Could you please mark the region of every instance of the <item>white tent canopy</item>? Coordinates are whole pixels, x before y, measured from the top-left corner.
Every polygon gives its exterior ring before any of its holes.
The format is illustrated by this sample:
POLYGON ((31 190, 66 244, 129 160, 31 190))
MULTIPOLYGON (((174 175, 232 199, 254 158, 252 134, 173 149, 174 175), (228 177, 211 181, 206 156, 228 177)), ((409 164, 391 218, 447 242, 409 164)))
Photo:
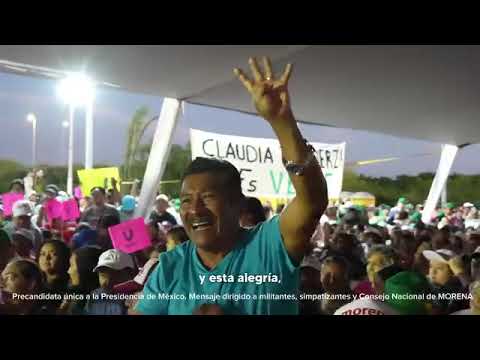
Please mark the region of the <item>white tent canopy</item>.
POLYGON ((270 55, 274 66, 280 71, 287 62, 293 62, 295 66, 290 86, 295 114, 299 121, 345 128, 360 129, 457 145, 477 142, 480 134, 480 100, 480 45, 411 45, 401 46, 365 45, 333 46, 168 46, 124 45, 118 46, 40 45, 28 46, 2 45, 0 49, 0 61, 8 66, 0 66, 0 71, 14 72, 29 75, 54 76, 57 71, 85 71, 98 81, 115 85, 130 91, 173 98, 189 102, 245 112, 254 112, 249 98, 232 74, 232 67, 237 66, 247 69, 248 56, 270 55), (33 65, 37 68, 26 67, 21 64, 33 65), (20 69, 31 69, 28 73, 20 69))
MULTIPOLYGON (((254 112, 249 97, 232 73, 233 66, 247 69, 247 57, 269 55, 276 70, 281 71, 287 62, 295 63, 294 73, 289 85, 294 113, 298 121, 339 127, 365 130, 456 145, 478 142, 480 131, 480 45, 374 45, 324 46, 168 46, 124 45, 118 46, 42 45, 26 46, 2 45, 0 49, 0 70, 33 76, 62 77, 66 72, 84 71, 98 81, 99 85, 112 86, 135 92, 167 97, 158 125, 145 175, 140 198, 141 208, 137 212, 144 216, 163 172, 177 119, 181 101, 245 112, 254 112)), ((456 153, 456 146, 449 152, 445 146, 437 174, 448 175, 456 153)), ((437 203, 440 189, 445 186, 446 176, 434 180, 427 202, 429 209, 437 203)))

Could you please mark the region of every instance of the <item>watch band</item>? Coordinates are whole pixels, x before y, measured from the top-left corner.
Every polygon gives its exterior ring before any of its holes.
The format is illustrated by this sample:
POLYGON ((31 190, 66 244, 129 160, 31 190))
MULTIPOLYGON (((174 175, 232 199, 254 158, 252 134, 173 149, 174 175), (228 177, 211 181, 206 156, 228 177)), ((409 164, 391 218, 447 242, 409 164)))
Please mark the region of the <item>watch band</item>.
POLYGON ((309 152, 308 158, 302 163, 296 163, 293 161, 288 161, 282 157, 282 161, 287 171, 288 172, 293 174, 297 176, 301 176, 304 174, 305 170, 310 164, 313 160, 315 157, 315 148, 304 139, 306 145, 309 152))

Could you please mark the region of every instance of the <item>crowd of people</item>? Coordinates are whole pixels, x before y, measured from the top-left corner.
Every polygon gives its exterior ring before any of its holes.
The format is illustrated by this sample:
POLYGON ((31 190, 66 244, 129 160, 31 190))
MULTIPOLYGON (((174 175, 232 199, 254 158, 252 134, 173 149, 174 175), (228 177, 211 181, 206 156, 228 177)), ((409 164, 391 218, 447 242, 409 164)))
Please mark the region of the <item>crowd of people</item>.
POLYGON ((450 202, 436 209, 428 225, 422 222, 423 205, 412 206, 403 196, 393 208, 386 205, 368 208, 353 205, 347 200, 337 206, 329 206, 322 217, 311 241, 311 249, 301 265, 302 288, 305 293, 330 295, 311 301, 306 300, 301 303, 302 312, 306 314, 325 314, 346 315, 363 308, 367 313, 400 314, 480 314, 480 232, 476 224, 478 211, 471 202, 458 206, 450 202), (399 301, 394 298, 392 291, 402 291, 406 294, 424 294, 399 301), (342 294, 351 295, 343 300, 337 300, 342 294), (355 294, 356 300, 350 301, 355 294))
POLYGON ((139 198, 129 194, 122 197, 116 188, 108 191, 101 187, 92 188, 90 195, 79 199, 69 196, 53 184, 47 185, 41 193, 33 191, 26 195, 23 180, 16 179, 11 182, 9 192, 23 195, 24 199, 16 201, 12 207, 11 215, 5 217, 5 209, 0 200, 0 269, 1 275, 0 314, 122 315, 127 314, 129 306, 133 306, 135 302, 102 298, 101 293, 134 294, 140 292, 146 279, 144 272, 150 273, 157 264, 159 255, 188 240, 176 208, 170 205, 169 198, 163 194, 158 195, 146 225, 151 241, 151 246, 133 254, 126 254, 114 249, 108 228, 132 219, 139 198), (48 200, 55 199, 61 202, 73 198, 77 201, 81 216, 75 221, 64 221, 60 218, 48 218, 45 208, 48 200), (36 295, 27 297, 21 295, 36 295))
MULTIPOLYGON (((310 241, 310 246, 300 264, 299 313, 311 315, 436 314, 480 314, 480 230, 475 227, 479 212, 471 202, 460 206, 450 203, 436 209, 428 226, 421 221, 423 205, 412 206, 406 198, 400 198, 394 207, 383 205, 376 207, 354 206, 347 198, 340 205, 329 206, 322 216, 310 241), (397 291, 414 294, 423 293, 425 297, 394 301, 391 295, 397 291)), ((125 315, 136 305, 135 297, 124 300, 104 298, 100 294, 139 294, 158 262, 160 254, 188 241, 188 236, 181 223, 178 210, 165 194, 158 195, 146 222, 152 241, 152 246, 136 253, 126 255, 114 248, 107 228, 132 219, 139 198, 132 195, 120 196, 119 204, 101 187, 93 188, 89 197, 77 199, 79 205, 86 203, 77 222, 65 222, 60 219, 48 219, 44 212, 45 202, 53 198, 64 200, 69 197, 54 185, 47 185, 42 195, 35 193, 14 204, 11 216, 5 217, 0 205, 0 267, 1 275, 0 314, 125 315), (45 294, 37 300, 16 298, 12 294, 45 294), (86 294, 93 295, 87 300, 86 294)), ((275 209, 254 197, 246 197, 239 219, 239 225, 246 229, 252 229, 280 215, 286 205, 280 205, 275 209)), ((10 192, 24 193, 22 181, 18 179, 11 182, 10 192)))
POLYGON ((134 218, 139 199, 133 194, 120 194, 114 180, 110 190, 95 186, 86 197, 77 198, 81 216, 73 222, 50 215, 46 208, 50 200, 68 201, 73 198, 53 184, 47 185, 40 192, 26 191, 22 180, 13 180, 9 192, 23 197, 13 204, 12 213, 7 216, 0 207, 0 314, 122 315, 205 314, 246 314, 267 315, 286 314, 355 315, 480 314, 480 233, 477 228, 478 212, 473 204, 449 204, 436 210, 429 221, 422 222, 422 205, 412 206, 402 197, 394 207, 361 208, 346 200, 337 206, 328 206, 327 186, 313 149, 302 136, 292 111, 287 86, 293 68, 289 63, 280 77, 275 76, 268 58, 263 59, 263 72, 253 57, 249 62, 253 78, 249 78, 239 68, 233 71, 251 96, 259 115, 267 121, 279 140, 284 164, 296 193, 290 202, 274 210, 254 197, 244 197, 240 172, 229 162, 211 158, 197 158, 187 167, 181 180, 180 201, 172 203, 166 194, 158 194, 152 212, 144 217, 152 245, 129 255, 114 248, 109 229, 134 218))

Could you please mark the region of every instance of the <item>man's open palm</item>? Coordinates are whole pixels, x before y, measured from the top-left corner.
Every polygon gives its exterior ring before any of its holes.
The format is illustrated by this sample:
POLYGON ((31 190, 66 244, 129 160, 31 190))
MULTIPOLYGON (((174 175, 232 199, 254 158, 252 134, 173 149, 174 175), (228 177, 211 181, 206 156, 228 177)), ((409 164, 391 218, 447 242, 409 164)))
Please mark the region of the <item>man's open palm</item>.
POLYGON ((242 83, 251 95, 255 106, 260 115, 270 122, 290 114, 290 107, 288 89, 288 83, 292 70, 292 65, 288 63, 282 76, 277 79, 273 73, 270 61, 268 57, 263 57, 264 73, 260 72, 257 62, 255 58, 250 58, 249 63, 253 76, 253 80, 248 78, 241 69, 235 68, 234 73, 242 83))

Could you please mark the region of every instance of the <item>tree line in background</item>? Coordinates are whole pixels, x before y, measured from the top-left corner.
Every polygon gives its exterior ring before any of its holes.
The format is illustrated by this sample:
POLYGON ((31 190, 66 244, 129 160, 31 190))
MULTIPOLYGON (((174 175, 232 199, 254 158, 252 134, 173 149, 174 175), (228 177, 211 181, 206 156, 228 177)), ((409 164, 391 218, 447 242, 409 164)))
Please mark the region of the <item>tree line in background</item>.
MULTIPOLYGON (((434 173, 424 173, 414 176, 401 175, 393 179, 386 177, 370 177, 357 174, 351 169, 345 169, 343 184, 344 191, 359 192, 368 192, 375 196, 377 204, 395 204, 398 198, 403 196, 413 203, 421 203, 426 199, 434 177, 434 173)), ((142 143, 145 134, 149 126, 157 121, 149 115, 149 109, 141 106, 135 113, 127 131, 127 146, 123 163, 119 168, 122 180, 142 179, 144 174, 152 141, 148 139, 142 143)), ((178 197, 180 189, 180 180, 184 171, 191 161, 190 143, 184 147, 174 144, 171 149, 165 170, 159 190, 174 197, 178 197)), ((457 203, 480 201, 480 175, 470 175, 452 174, 449 178, 447 185, 448 191, 448 200, 457 203)), ((14 178, 24 178, 30 169, 15 161, 9 160, 0 160, 0 193, 8 191, 9 184, 14 178)), ((45 173, 43 182, 47 184, 54 183, 65 189, 67 178, 67 166, 57 166, 39 165, 38 169, 43 169, 45 173)), ((74 183, 79 184, 76 171, 84 167, 81 165, 74 165, 74 183)), ((95 164, 96 168, 113 166, 104 164, 95 164)))
MULTIPOLYGON (((434 173, 422 173, 416 176, 401 175, 393 179, 386 177, 370 177, 357 174, 351 170, 345 170, 342 188, 346 191, 359 192, 367 192, 375 195, 377 204, 394 204, 399 197, 404 196, 414 203, 421 203, 426 199, 434 176, 434 173)), ((467 201, 474 202, 480 202, 480 175, 470 175, 452 174, 449 178, 447 186, 448 190, 448 200, 459 204, 467 201)), ((180 180, 184 170, 191 161, 190 148, 173 144, 162 181, 180 180)), ((17 162, 9 160, 0 160, 0 193, 6 192, 11 181, 16 178, 23 178, 30 169, 17 162)), ((44 184, 57 183, 61 188, 65 188, 67 176, 67 166, 39 166, 45 171, 44 184)), ((180 182, 162 183, 159 190, 177 198, 180 188, 180 182)), ((131 180, 137 178, 141 180, 146 166, 146 160, 134 160, 131 180)), ((78 183, 76 170, 84 168, 80 165, 75 165, 75 175, 74 182, 78 183)), ((94 167, 106 167, 110 165, 98 165, 94 167)), ((124 166, 120 167, 122 175, 124 170, 124 166)))

